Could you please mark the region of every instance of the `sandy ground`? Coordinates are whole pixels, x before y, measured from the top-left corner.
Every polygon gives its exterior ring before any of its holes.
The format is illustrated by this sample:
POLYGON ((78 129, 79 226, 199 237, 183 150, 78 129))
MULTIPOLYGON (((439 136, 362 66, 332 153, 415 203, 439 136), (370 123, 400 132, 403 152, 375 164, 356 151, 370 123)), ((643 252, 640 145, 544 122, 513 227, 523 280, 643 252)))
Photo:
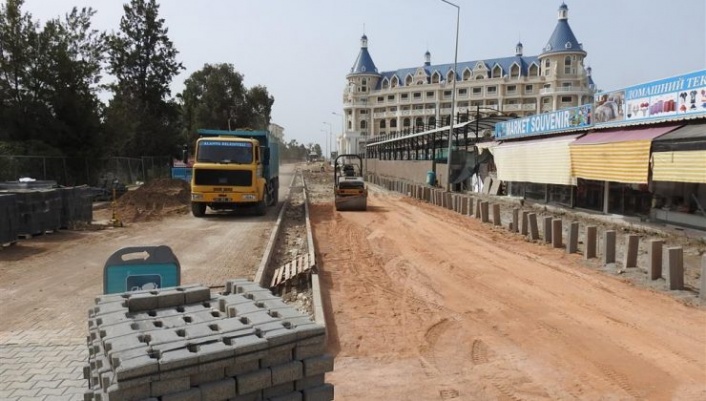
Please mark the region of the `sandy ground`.
MULTIPOLYGON (((168 245, 179 259, 182 271, 182 284, 197 283, 213 287, 215 291, 221 290, 226 280, 241 277, 253 279, 278 213, 278 208, 270 208, 264 217, 237 215, 209 216, 200 220, 176 210, 171 203, 150 199, 151 205, 140 213, 140 218, 132 218, 124 228, 78 231, 63 231, 19 241, 16 245, 0 250, 0 344, 16 341, 17 333, 32 332, 34 338, 46 336, 64 343, 78 342, 85 343, 87 310, 94 304, 94 298, 103 292, 103 266, 108 257, 119 248, 141 245, 168 245), (166 212, 169 218, 160 219, 158 211, 166 212)), ((294 165, 283 165, 281 169, 280 201, 286 199, 294 165)), ((95 214, 94 218, 109 219, 111 214, 109 208, 95 214)))
POLYGON ((587 266, 580 257, 527 241, 506 231, 448 211, 379 190, 371 190, 368 212, 335 212, 330 201, 330 190, 322 184, 319 189, 328 193, 314 197, 311 215, 324 294, 329 332, 329 350, 335 357, 335 371, 326 377, 336 388, 336 401, 361 400, 706 400, 706 308, 688 305, 664 293, 631 285, 628 281, 587 266))

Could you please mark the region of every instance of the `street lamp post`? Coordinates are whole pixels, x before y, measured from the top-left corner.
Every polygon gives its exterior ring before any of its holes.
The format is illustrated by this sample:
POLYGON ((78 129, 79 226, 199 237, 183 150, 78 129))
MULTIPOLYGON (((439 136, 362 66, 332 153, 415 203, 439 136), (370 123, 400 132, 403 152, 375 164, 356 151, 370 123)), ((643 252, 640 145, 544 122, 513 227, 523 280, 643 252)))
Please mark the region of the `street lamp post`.
MULTIPOLYGON (((341 117, 342 124, 341 129, 341 135, 340 139, 342 142, 345 129, 345 124, 344 115, 339 113, 333 112, 331 113, 334 115, 336 115, 341 117)), ((338 151, 338 141, 336 141, 336 151, 338 151)))
POLYGON ((327 149, 327 154, 330 159, 331 145, 332 126, 333 125, 329 122, 323 122, 323 124, 325 124, 329 126, 329 131, 327 149))
POLYGON ((441 1, 454 7, 457 9, 456 30, 455 47, 455 51, 453 73, 452 99, 448 144, 447 159, 447 190, 452 191, 451 176, 451 158, 452 148, 453 130, 455 109, 457 70, 458 43, 459 31, 460 7, 452 2, 445 0, 441 0, 441 1))

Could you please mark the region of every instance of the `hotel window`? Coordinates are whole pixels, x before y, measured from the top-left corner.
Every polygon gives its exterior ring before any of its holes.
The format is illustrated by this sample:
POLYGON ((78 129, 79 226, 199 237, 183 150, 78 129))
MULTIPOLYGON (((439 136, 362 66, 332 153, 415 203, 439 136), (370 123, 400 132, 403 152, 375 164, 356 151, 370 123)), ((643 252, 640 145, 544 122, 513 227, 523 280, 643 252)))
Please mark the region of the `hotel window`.
POLYGON ((421 97, 421 92, 416 92, 414 93, 413 94, 413 98, 416 99, 420 99, 421 97))
POLYGON ((364 120, 360 122, 360 129, 365 130, 363 129, 367 129, 367 122, 364 120))
POLYGON ((379 96, 378 98, 377 96, 377 101, 380 103, 384 101, 384 97, 383 96, 379 96))
POLYGON ((467 89, 459 89, 458 94, 461 95, 466 95, 467 93, 467 89))
POLYGON ((532 93, 533 91, 533 85, 526 85, 525 88, 525 92, 528 93, 532 93))
POLYGON ((402 94, 401 95, 401 99, 404 100, 408 99, 408 94, 404 93, 402 94))
POLYGON ((497 91, 497 87, 493 86, 491 86, 486 88, 486 92, 489 94, 495 94, 497 91))
POLYGON ((516 85, 511 85, 507 86, 507 92, 508 94, 512 94, 516 93, 517 90, 516 85))
POLYGON ((387 100, 389 101, 393 101, 395 100, 395 96, 393 95, 388 95, 387 100))
POLYGON ((561 102, 564 103, 568 103, 572 102, 572 96, 562 96, 561 98, 561 102))
POLYGON ((426 97, 429 98, 434 98, 434 92, 432 91, 428 91, 430 92, 426 92, 426 97))
POLYGON ((482 92, 482 88, 478 87, 473 87, 472 90, 473 95, 480 95, 482 92))
POLYGON ((379 128, 383 129, 386 128, 386 123, 384 119, 382 120, 380 120, 379 127, 379 128))
POLYGON ((565 58, 564 65, 565 69, 564 73, 567 74, 572 74, 573 72, 572 65, 572 61, 570 56, 566 56, 565 58))

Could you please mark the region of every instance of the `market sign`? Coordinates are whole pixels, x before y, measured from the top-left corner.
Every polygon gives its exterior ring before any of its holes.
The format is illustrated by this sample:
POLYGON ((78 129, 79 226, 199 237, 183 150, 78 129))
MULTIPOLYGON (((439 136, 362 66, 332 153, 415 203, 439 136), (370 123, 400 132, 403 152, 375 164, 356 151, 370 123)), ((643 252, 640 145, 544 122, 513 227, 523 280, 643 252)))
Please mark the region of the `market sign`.
POLYGON ((611 92, 599 92, 595 96, 593 119, 596 127, 616 125, 623 125, 630 122, 666 121, 701 115, 706 116, 706 70, 703 70, 687 74, 646 83, 611 92))
POLYGON ((545 135, 560 132, 565 132, 588 129, 591 125, 591 118, 592 104, 587 104, 581 106, 563 109, 558 111, 540 114, 512 120, 497 123, 495 127, 495 139, 500 140, 521 138, 545 135))

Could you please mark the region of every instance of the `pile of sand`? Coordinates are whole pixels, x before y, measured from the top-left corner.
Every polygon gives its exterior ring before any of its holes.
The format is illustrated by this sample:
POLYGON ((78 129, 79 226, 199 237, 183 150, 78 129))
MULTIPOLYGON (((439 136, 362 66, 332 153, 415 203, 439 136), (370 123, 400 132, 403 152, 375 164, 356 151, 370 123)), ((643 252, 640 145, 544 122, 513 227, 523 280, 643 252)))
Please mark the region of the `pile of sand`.
POLYGON ((130 190, 118 199, 116 210, 119 218, 126 222, 157 220, 166 215, 181 214, 187 214, 189 211, 190 199, 190 188, 188 183, 182 180, 167 178, 161 178, 148 182, 134 190, 130 190))

